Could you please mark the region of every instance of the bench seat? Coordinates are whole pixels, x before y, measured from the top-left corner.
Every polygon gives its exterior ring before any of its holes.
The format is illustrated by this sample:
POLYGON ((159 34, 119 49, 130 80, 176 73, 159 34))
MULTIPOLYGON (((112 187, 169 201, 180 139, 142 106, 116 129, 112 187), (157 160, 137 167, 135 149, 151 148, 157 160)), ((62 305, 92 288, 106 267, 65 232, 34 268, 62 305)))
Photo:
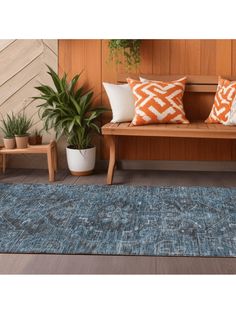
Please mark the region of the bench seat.
POLYGON ((236 126, 225 126, 221 124, 207 124, 203 122, 192 122, 189 124, 160 124, 152 125, 136 126, 132 126, 131 123, 109 123, 105 124, 102 128, 102 135, 127 136, 140 136, 163 137, 172 137, 195 138, 204 138, 227 139, 236 139, 236 126))
MULTIPOLYGON (((107 176, 107 183, 112 184, 113 173, 116 160, 116 138, 120 136, 154 137, 185 138, 219 139, 236 139, 236 126, 225 126, 221 124, 207 124, 203 121, 209 116, 214 99, 214 95, 217 89, 219 76, 205 76, 199 75, 195 76, 187 75, 186 92, 183 99, 183 103, 187 118, 192 122, 189 124, 161 124, 138 126, 132 126, 131 123, 107 123, 102 128, 102 134, 109 138, 109 152, 110 150, 109 164, 107 176)), ((178 79, 186 75, 167 75, 145 74, 145 78, 149 80, 160 81, 172 81, 178 79)), ((131 76, 126 73, 122 73, 118 75, 117 80, 119 84, 127 84, 127 78, 131 76)), ((131 74, 132 79, 139 79, 139 75, 131 74)), ((230 81, 235 81, 236 77, 227 77, 230 81)))
POLYGON ((110 151, 109 164, 107 176, 107 184, 112 184, 113 177, 116 160, 116 137, 121 136, 163 137, 193 138, 221 139, 236 139, 236 126, 225 126, 221 124, 207 124, 203 122, 192 122, 189 124, 158 124, 154 125, 134 126, 129 123, 109 123, 105 124, 102 128, 102 134, 109 138, 109 145, 110 151))

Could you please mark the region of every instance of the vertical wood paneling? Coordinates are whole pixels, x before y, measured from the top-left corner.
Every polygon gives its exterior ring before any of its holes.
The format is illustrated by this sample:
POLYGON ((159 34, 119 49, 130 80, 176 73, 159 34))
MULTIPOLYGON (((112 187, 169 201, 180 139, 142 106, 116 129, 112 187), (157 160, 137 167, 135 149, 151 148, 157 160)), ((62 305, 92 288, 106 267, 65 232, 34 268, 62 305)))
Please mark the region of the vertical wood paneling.
POLYGON ((65 70, 71 78, 72 67, 73 63, 72 56, 72 51, 73 47, 72 44, 72 40, 59 40, 58 46, 59 50, 58 53, 59 58, 58 67, 58 72, 61 76, 65 70))
POLYGON ((224 76, 231 75, 231 40, 217 40, 216 43, 216 74, 224 76))
MULTIPOLYGON (((109 62, 109 55, 108 42, 107 40, 103 40, 102 43, 102 58, 101 63, 102 69, 101 78, 102 82, 116 83, 117 81, 117 69, 115 64, 111 62, 109 62)), ((104 89, 103 87, 102 89, 102 103, 109 108, 110 108, 109 103, 109 101, 104 89)))
POLYGON ((185 61, 186 45, 186 41, 184 40, 171 40, 170 43, 170 73, 168 74, 185 74, 185 69, 186 65, 185 61))
POLYGON ((216 73, 216 41, 214 40, 201 40, 201 75, 215 75, 216 73))
POLYGON ((146 73, 144 74, 150 73, 150 74, 152 73, 152 69, 153 63, 152 65, 153 59, 153 41, 151 40, 144 40, 143 42, 142 40, 140 55, 141 53, 141 57, 140 72, 142 73, 146 73))
POLYGON ((200 66, 201 54, 201 44, 200 40, 186 40, 185 47, 185 74, 199 75, 200 74, 201 64, 200 66))
MULTIPOLYGON (((236 40, 143 40, 141 48, 141 64, 138 73, 145 74, 153 73, 166 75, 170 74, 215 75, 219 74, 223 76, 232 75, 236 75, 236 40)), ((236 159, 236 147, 234 151, 232 141, 226 141, 193 139, 143 138, 131 138, 121 138, 118 144, 119 148, 118 157, 122 159, 127 159, 194 160, 227 160, 236 159)), ((98 97, 97 100, 101 99, 102 104, 109 108, 109 102, 105 92, 101 85, 103 81, 117 83, 117 72, 125 72, 125 68, 122 65, 117 67, 113 64, 108 62, 108 53, 107 40, 87 41, 81 40, 63 41, 60 41, 60 51, 59 69, 64 68, 68 70, 71 75, 75 74, 83 67, 86 73, 84 79, 88 85, 95 88, 95 93, 98 94, 100 85, 101 98, 98 97)), ((199 111, 201 106, 200 115, 204 120, 208 115, 214 99, 214 94, 197 94, 186 93, 184 100, 187 114, 196 112, 196 116, 199 116, 199 111), (202 106, 203 101, 206 106, 202 106)), ((101 137, 101 158, 107 158, 108 154, 106 141, 101 137)), ((111 113, 104 115, 102 123, 107 123, 110 119, 111 113)))
POLYGON ((232 75, 236 75, 236 40, 232 40, 231 43, 232 41, 231 49, 232 47, 232 75))
POLYGON ((85 63, 86 65, 85 70, 86 82, 88 82, 87 88, 93 88, 94 94, 94 98, 95 104, 101 105, 101 52, 101 41, 93 40, 86 40, 85 43, 85 63))
POLYGON ((68 78, 70 79, 78 73, 82 72, 79 82, 79 84, 84 84, 86 88, 93 88, 94 92, 95 103, 101 104, 101 79, 102 67, 101 63, 102 55, 102 45, 101 41, 97 40, 60 40, 59 52, 60 50, 59 57, 60 60, 59 65, 59 72, 61 75, 65 72, 68 73, 68 78))
POLYGON ((169 74, 170 72, 170 40, 154 40, 153 43, 153 59, 152 57, 153 65, 153 73, 162 75, 169 74))

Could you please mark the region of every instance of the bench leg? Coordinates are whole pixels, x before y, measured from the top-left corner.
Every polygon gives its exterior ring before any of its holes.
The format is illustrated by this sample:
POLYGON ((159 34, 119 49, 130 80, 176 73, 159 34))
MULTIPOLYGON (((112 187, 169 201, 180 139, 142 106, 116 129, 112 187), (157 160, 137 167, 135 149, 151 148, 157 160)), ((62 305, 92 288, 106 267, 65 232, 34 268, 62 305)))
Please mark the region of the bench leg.
POLYGON ((114 170, 116 159, 116 141, 114 136, 109 136, 109 145, 110 149, 109 164, 107 176, 107 184, 111 185, 112 183, 113 178, 114 170))
POLYGON ((54 165, 53 149, 50 144, 50 147, 48 148, 47 155, 48 168, 49 176, 49 181, 52 182, 55 180, 55 176, 54 165))
POLYGON ((58 168, 58 163, 57 152, 57 148, 56 143, 54 143, 53 150, 53 157, 54 171, 57 172, 58 168))
POLYGON ((6 155, 4 154, 2 154, 2 173, 5 174, 6 168, 6 155))

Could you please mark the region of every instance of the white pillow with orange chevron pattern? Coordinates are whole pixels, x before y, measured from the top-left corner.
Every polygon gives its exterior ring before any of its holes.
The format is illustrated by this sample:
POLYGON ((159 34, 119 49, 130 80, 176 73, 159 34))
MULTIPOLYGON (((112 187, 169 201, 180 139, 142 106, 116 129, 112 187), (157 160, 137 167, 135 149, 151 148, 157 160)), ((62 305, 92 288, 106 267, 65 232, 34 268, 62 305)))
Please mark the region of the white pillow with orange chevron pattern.
POLYGON ((135 125, 156 124, 161 123, 169 123, 188 124, 189 122, 186 117, 183 106, 182 99, 184 93, 185 87, 186 79, 185 77, 178 80, 169 82, 155 81, 147 81, 143 82, 135 80, 128 78, 127 80, 133 92, 135 99, 135 115, 132 124, 135 125))
POLYGON ((230 81, 225 79, 219 78, 218 85, 215 97, 213 106, 209 116, 205 122, 208 123, 220 123, 228 125, 233 123, 228 120, 232 120, 231 114, 231 108, 234 100, 236 96, 236 81, 230 81))
POLYGON ((129 84, 122 84, 120 85, 107 83, 103 82, 103 85, 108 96, 110 103, 112 111, 113 118, 112 118, 111 122, 115 123, 118 122, 128 122, 133 120, 135 107, 134 106, 135 100, 129 84))
POLYGON ((236 125, 236 97, 235 97, 232 104, 229 115, 228 120, 225 122, 222 123, 225 125, 236 125))

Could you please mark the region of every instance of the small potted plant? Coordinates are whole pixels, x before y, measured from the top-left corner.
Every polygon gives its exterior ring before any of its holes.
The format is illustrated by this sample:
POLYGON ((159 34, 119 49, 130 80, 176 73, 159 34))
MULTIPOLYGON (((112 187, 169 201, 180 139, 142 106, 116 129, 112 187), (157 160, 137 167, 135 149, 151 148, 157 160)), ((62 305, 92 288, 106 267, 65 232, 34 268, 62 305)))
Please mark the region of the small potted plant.
POLYGON ((30 133, 29 140, 29 144, 32 145, 41 145, 42 143, 42 130, 39 130, 35 129, 34 131, 30 133))
POLYGON ((28 132, 32 125, 32 120, 26 116, 25 112, 21 112, 23 113, 19 113, 16 115, 15 130, 15 136, 16 144, 17 148, 27 148, 28 144, 29 133, 28 132))
POLYGON ((76 87, 80 76, 80 74, 75 76, 70 82, 67 82, 67 76, 65 73, 61 79, 49 66, 49 73, 54 83, 55 89, 52 88, 44 84, 35 88, 41 92, 41 95, 33 98, 43 100, 43 103, 37 107, 39 107, 39 115, 44 120, 46 132, 53 127, 56 132, 56 136, 58 140, 62 135, 65 135, 67 139, 68 145, 66 149, 67 160, 69 169, 73 175, 89 175, 93 170, 95 165, 96 155, 96 148, 92 143, 92 139, 95 132, 100 133, 100 129, 97 124, 99 116, 108 109, 100 107, 93 107, 92 104, 93 90, 85 91, 84 86, 76 87))
POLYGON ((3 140, 5 148, 10 149, 14 149, 16 146, 15 137, 15 133, 16 119, 14 114, 12 112, 11 115, 7 114, 6 118, 1 120, 2 124, 1 130, 3 131, 4 136, 3 140))

